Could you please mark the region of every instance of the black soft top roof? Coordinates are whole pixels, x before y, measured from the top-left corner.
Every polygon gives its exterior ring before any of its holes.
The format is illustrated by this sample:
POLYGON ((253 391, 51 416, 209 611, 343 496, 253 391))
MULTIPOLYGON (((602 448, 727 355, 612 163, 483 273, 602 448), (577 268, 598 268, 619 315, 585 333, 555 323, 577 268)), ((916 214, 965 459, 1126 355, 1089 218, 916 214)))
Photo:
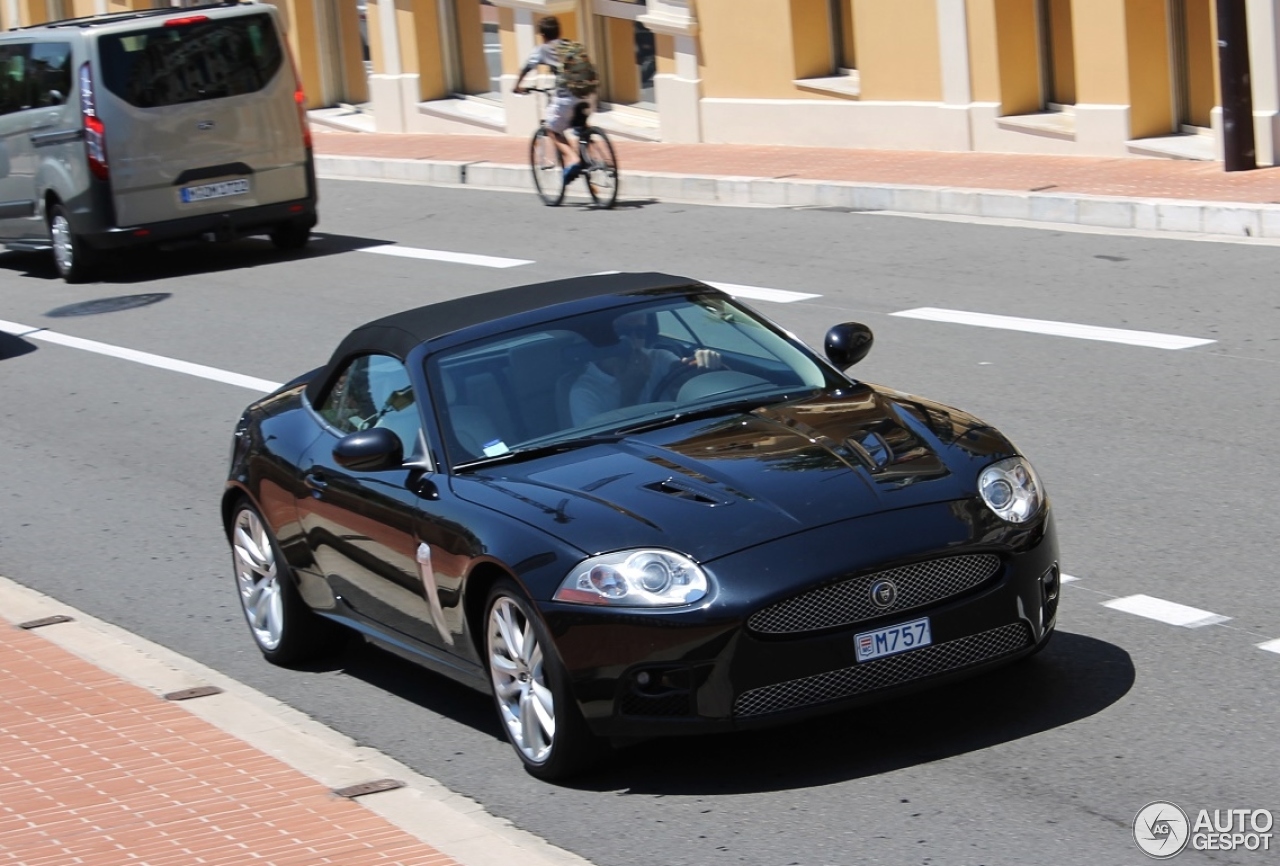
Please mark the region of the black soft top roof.
MULTIPOLYGON (((418 344, 469 328, 563 304, 600 297, 660 293, 673 290, 710 289, 692 279, 658 273, 622 273, 578 277, 516 287, 453 299, 393 314, 359 327, 344 340, 336 354, 345 356, 372 349, 393 353, 403 359, 418 344)), ((559 318, 565 311, 547 312, 547 319, 559 318)), ((515 327, 530 323, 522 321, 511 325, 515 327)))
POLYGON ((307 389, 309 398, 315 400, 329 375, 349 357, 375 352, 391 354, 404 360, 417 345, 471 328, 507 320, 500 328, 519 328, 542 319, 553 320, 573 311, 551 308, 601 298, 686 291, 717 291, 693 279, 659 273, 649 272, 592 275, 521 286, 453 299, 400 312, 372 321, 353 330, 337 347, 323 373, 311 381, 307 389))

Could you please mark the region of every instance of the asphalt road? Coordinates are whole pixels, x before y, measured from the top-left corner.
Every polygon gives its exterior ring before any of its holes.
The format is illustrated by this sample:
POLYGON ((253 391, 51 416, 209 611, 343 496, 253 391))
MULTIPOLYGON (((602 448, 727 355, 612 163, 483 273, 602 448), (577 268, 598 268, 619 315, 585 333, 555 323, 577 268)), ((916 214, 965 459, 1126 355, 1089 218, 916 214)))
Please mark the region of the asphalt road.
MULTIPOLYGON (((493 812, 603 866, 890 864, 1144 863, 1130 830, 1136 813, 1151 801, 1170 800, 1186 810, 1278 809, 1280 654, 1257 645, 1280 639, 1275 557, 1280 302, 1275 293, 1274 247, 1030 230, 812 210, 710 208, 633 201, 612 212, 544 208, 530 195, 335 181, 322 184, 322 223, 307 253, 282 257, 264 239, 141 255, 100 284, 65 286, 42 255, 0 254, 0 319, 275 382, 317 365, 350 327, 388 312, 462 294, 604 270, 653 270, 819 296, 789 303, 750 302, 813 345, 833 322, 860 319, 876 330, 876 347, 854 375, 966 408, 1002 428, 1036 464, 1055 506, 1067 575, 1056 640, 1031 662, 923 696, 769 732, 643 743, 621 751, 609 767, 570 786, 552 787, 527 777, 501 737, 488 699, 353 641, 340 656, 307 671, 271 668, 254 649, 239 610, 217 512, 232 426, 253 389, 62 345, 0 335, 0 573, 214 667, 482 802, 493 812), (1176 350, 892 316, 922 306, 1211 339, 1209 344, 1176 350), (1105 606, 1135 596, 1170 601, 1225 620, 1188 628, 1105 606), (530 260, 506 269, 360 251, 387 245, 530 260)), ((1263 864, 1278 859, 1273 851, 1183 852, 1177 862, 1263 864)))

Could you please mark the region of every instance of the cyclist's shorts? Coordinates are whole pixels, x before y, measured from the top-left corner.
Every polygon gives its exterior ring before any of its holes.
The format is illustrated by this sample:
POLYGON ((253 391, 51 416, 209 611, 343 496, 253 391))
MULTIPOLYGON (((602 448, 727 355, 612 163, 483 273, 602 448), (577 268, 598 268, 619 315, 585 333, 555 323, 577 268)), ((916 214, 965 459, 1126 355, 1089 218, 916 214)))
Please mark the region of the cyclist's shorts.
POLYGON ((585 100, 573 96, 563 97, 556 96, 548 104, 545 119, 548 128, 555 132, 563 133, 571 126, 576 106, 585 100))

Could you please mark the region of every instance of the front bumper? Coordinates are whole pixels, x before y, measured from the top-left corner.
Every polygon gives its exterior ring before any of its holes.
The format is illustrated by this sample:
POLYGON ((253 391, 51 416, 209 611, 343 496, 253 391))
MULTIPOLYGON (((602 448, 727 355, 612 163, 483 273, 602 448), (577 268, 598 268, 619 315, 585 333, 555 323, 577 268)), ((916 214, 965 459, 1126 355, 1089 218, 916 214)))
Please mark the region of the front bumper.
POLYGON ((595 734, 614 737, 636 737, 752 728, 779 724, 877 701, 974 674, 1031 655, 1047 642, 1056 623, 1058 551, 1051 517, 1047 514, 1029 528, 1005 525, 979 504, 943 503, 886 513, 809 531, 705 564, 716 585, 715 595, 698 610, 675 612, 606 610, 550 603, 542 607, 583 713, 595 734), (828 596, 811 591, 912 563, 948 562, 974 555, 999 560, 991 573, 974 586, 837 625, 769 635, 747 623, 754 612, 802 594, 826 604, 828 596), (928 647, 858 663, 854 638, 858 633, 928 616, 933 639, 928 647))

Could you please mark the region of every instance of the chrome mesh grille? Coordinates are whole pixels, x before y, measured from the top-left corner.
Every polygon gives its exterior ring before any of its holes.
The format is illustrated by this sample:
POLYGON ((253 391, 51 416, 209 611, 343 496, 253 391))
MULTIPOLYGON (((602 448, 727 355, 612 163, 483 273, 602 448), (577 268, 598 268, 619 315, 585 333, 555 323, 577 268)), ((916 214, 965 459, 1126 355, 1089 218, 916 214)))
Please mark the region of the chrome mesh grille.
POLYGON ((793 634, 847 625, 887 614, 900 612, 936 602, 967 591, 979 585, 996 573, 1000 565, 999 556, 987 554, 946 557, 852 578, 798 595, 758 611, 748 618, 748 629, 761 634, 793 634), (871 598, 871 586, 886 579, 897 587, 897 599, 887 607, 876 607, 871 598))
POLYGON ((951 641, 825 673, 750 690, 736 698, 733 712, 736 717, 754 716, 827 702, 900 684, 973 665, 1013 653, 1031 645, 1032 639, 1028 625, 1020 622, 951 641))

